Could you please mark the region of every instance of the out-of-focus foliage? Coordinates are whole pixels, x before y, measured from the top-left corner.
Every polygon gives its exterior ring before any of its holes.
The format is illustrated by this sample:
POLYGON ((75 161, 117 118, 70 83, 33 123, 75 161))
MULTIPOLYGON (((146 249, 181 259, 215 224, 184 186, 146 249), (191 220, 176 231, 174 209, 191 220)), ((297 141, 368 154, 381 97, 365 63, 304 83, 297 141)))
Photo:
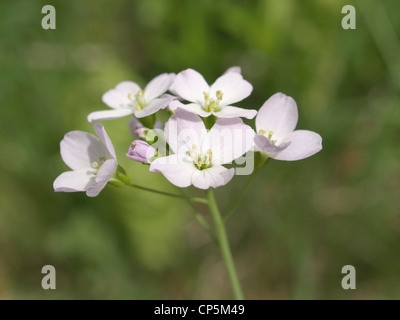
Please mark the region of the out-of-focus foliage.
MULTIPOLYGON (((306 298, 343 299, 400 297, 400 114, 399 110, 400 64, 400 4, 395 1, 312 0, 248 1, 207 0, 95 1, 51 1, 57 12, 57 30, 43 30, 41 9, 48 1, 0 1, 0 189, 0 299, 65 299, 230 298, 230 289, 218 249, 194 218, 189 207, 183 202, 130 189, 106 188, 97 199, 89 199, 83 194, 54 194, 52 188, 53 179, 66 169, 59 155, 59 142, 66 132, 76 129, 93 132, 85 117, 92 111, 104 109, 100 95, 122 80, 133 80, 143 84, 161 72, 178 72, 189 67, 197 69, 211 82, 229 66, 241 65, 244 75, 254 86, 253 95, 239 105, 257 108, 277 90, 293 96, 299 104, 300 119, 298 127, 317 131, 323 138, 324 150, 310 159, 292 163, 273 161, 258 176, 240 208, 228 225, 234 255, 247 299, 306 298), (57 290, 44 291, 41 287, 41 268, 49 263, 57 269, 57 290), (346 31, 341 28, 342 6, 353 3, 357 11, 357 29, 346 31), (342 266, 355 265, 357 272, 357 290, 345 291, 341 288, 342 266)), ((124 157, 132 139, 125 119, 103 122, 117 149, 117 156, 135 183, 168 191, 175 191, 160 174, 149 174, 147 168, 124 157)), ((227 211, 248 178, 237 176, 231 184, 216 191, 223 210, 227 211)))

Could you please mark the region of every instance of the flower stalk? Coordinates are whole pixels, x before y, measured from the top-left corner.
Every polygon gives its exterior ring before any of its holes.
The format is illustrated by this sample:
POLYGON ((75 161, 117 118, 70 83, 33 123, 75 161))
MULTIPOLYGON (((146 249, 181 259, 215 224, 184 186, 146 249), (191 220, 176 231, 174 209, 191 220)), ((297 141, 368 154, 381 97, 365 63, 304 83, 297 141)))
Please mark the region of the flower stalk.
POLYGON ((211 214, 214 221, 217 237, 221 252, 225 265, 232 288, 235 300, 244 300, 244 297, 234 263, 228 239, 224 222, 221 215, 213 192, 211 188, 207 190, 207 197, 211 214))

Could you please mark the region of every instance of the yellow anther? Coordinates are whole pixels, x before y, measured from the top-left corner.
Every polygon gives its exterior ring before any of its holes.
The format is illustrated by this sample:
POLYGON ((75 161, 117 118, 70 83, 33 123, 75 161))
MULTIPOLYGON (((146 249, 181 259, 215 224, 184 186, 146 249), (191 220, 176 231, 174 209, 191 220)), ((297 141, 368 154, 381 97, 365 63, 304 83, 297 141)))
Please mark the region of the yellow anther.
POLYGON ((266 131, 264 130, 259 130, 259 134, 261 135, 265 135, 266 131))
POLYGON ((98 163, 99 162, 94 161, 92 164, 92 167, 96 169, 98 169, 100 167, 98 163))
POLYGON ((268 134, 268 139, 270 140, 272 137, 274 133, 272 132, 274 131, 269 131, 268 134))
POLYGON ((132 145, 135 146, 136 146, 136 142, 132 142, 132 145))
POLYGON ((205 101, 208 102, 209 98, 209 94, 208 93, 204 91, 203 93, 205 101))
POLYGON ((216 96, 219 101, 221 101, 223 98, 223 92, 219 90, 216 92, 216 96))

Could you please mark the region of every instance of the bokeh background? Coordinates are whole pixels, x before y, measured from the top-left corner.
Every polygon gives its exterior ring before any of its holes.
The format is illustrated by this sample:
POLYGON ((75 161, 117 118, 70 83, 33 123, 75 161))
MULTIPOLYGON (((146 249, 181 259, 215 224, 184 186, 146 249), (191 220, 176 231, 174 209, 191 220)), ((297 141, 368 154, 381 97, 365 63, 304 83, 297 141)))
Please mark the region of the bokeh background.
MULTIPOLYGON (((399 110, 400 66, 400 5, 397 1, 309 0, 212 1, 208 0, 95 1, 0 1, 0 299, 229 299, 232 295, 218 248, 199 225, 185 202, 126 188, 107 187, 97 198, 91 199, 82 194, 53 193, 52 182, 66 168, 59 154, 59 143, 65 133, 74 130, 93 131, 85 116, 90 112, 108 108, 101 103, 101 95, 122 80, 133 80, 143 85, 159 73, 180 71, 189 67, 199 70, 211 83, 230 66, 239 65, 254 88, 252 96, 238 105, 257 109, 275 92, 281 91, 296 98, 300 113, 299 128, 317 131, 323 138, 323 151, 307 160, 292 162, 273 161, 258 175, 244 201, 227 226, 237 267, 246 297, 252 299, 400 299, 400 114, 399 110), (57 269, 57 289, 46 291, 41 288, 41 268, 49 263, 57 269), (357 29, 345 31, 341 28, 342 6, 353 4, 357 11, 357 29), (341 286, 343 265, 355 265, 357 272, 357 290, 344 291, 341 286), (57 15, 57 30, 43 30, 41 8, 47 4, 55 5, 57 15)), ((171 192, 177 191, 159 174, 150 174, 145 166, 133 162, 124 156, 132 139, 125 119, 103 122, 115 145, 120 162, 135 183, 171 192)), ((227 186, 216 191, 223 212, 228 210, 245 184, 247 177, 237 177, 227 186)), ((191 188, 187 193, 202 194, 191 188)))

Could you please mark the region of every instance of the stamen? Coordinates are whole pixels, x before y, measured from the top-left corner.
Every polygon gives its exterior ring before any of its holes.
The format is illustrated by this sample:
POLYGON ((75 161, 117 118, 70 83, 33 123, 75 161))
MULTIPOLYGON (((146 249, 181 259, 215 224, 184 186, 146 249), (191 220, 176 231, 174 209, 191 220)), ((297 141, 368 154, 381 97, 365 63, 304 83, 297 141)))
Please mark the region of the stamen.
POLYGON ((220 106, 219 105, 223 98, 223 92, 220 90, 219 90, 215 92, 216 99, 210 98, 210 95, 206 92, 204 91, 203 93, 205 102, 203 106, 203 109, 208 112, 216 112, 220 110, 220 106))
POLYGON ((259 134, 261 135, 265 135, 266 131, 264 130, 259 130, 259 134))
POLYGON ((268 138, 270 141, 274 133, 272 132, 274 131, 270 131, 268 132, 269 136, 268 134, 268 138))
POLYGON ((135 103, 136 102, 135 106, 136 110, 140 111, 146 107, 146 103, 144 97, 144 92, 141 90, 140 90, 136 93, 135 97, 136 99, 135 103))
POLYGON ((96 169, 97 169, 101 166, 97 163, 99 162, 94 161, 92 164, 92 167, 96 169))

